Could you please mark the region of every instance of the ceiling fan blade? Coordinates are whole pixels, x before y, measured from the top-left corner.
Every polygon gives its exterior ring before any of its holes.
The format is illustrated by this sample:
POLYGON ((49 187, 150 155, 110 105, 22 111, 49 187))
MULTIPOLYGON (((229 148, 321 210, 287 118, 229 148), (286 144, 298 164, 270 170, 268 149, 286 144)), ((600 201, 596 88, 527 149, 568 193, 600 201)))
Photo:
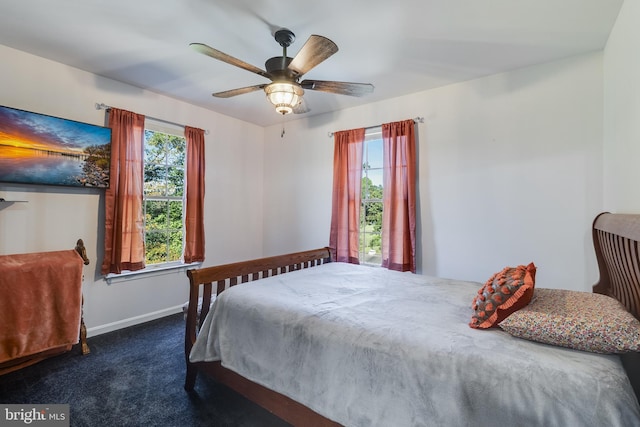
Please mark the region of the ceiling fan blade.
POLYGON ((374 86, 368 83, 360 83, 342 82, 332 81, 310 80, 303 80, 300 84, 304 90, 314 90, 318 91, 359 97, 360 96, 364 96, 373 92, 374 86))
POLYGON ((300 50, 289 64, 288 69, 294 71, 299 76, 303 75, 338 51, 337 45, 332 41, 325 37, 317 35, 311 35, 300 50))
POLYGON ((268 84, 262 84, 240 88, 219 92, 211 94, 212 96, 220 98, 229 98, 235 96, 253 92, 259 90, 264 89, 268 84))
POLYGON ((231 56, 209 46, 205 44, 199 43, 191 43, 190 46, 193 49, 198 52, 216 59, 265 77, 270 79, 270 75, 265 71, 257 67, 231 56))
POLYGON ((311 110, 308 106, 304 98, 301 98, 301 99, 298 105, 293 108, 293 113, 296 114, 303 114, 311 111, 311 110))

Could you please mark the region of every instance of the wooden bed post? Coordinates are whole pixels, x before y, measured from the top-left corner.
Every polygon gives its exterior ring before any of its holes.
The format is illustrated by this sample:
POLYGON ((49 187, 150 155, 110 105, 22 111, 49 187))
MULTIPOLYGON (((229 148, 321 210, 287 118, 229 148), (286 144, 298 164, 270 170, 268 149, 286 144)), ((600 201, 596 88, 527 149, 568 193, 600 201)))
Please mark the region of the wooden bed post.
MULTIPOLYGON (((82 295, 81 306, 81 315, 80 334, 79 339, 80 337, 81 351, 82 355, 90 354, 90 349, 87 342, 87 334, 86 327, 84 322, 83 313, 84 298, 82 295)), ((82 239, 78 239, 75 248, 76 251, 80 256, 83 260, 84 265, 89 265, 90 261, 86 254, 86 249, 82 239)), ((84 280, 84 274, 83 276, 83 282, 84 280)))

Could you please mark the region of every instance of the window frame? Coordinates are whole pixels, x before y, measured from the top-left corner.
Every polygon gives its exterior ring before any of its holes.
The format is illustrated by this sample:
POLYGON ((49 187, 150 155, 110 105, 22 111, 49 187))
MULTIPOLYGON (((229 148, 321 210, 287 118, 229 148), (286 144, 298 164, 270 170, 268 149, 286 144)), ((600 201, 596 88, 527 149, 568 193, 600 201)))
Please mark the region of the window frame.
MULTIPOLYGON (((162 262, 163 263, 146 264, 146 201, 150 199, 153 200, 169 200, 167 196, 152 196, 148 199, 143 189, 143 210, 145 241, 145 268, 140 270, 134 271, 125 270, 118 274, 111 273, 107 274, 105 278, 108 284, 116 283, 120 281, 129 280, 133 277, 143 275, 150 277, 161 274, 165 274, 199 266, 202 262, 184 263, 185 228, 186 192, 186 172, 187 168, 186 159, 186 152, 187 148, 185 139, 185 157, 183 178, 184 182, 183 193, 181 198, 182 204, 182 252, 179 260, 162 262)), ((183 127, 155 120, 151 118, 145 118, 144 132, 148 131, 157 132, 179 137, 185 138, 183 127)), ((176 200, 177 196, 172 196, 172 200, 176 200)), ((144 175, 142 178, 144 187, 144 175)), ((142 154, 144 160, 144 150, 142 154)))
MULTIPOLYGON (((184 135, 184 129, 176 126, 175 128, 165 124, 159 124, 150 118, 145 121, 145 143, 144 147, 146 151, 146 135, 147 131, 171 136, 181 138, 184 143, 184 156, 182 168, 182 195, 179 196, 167 194, 167 190, 164 195, 147 195, 143 189, 143 210, 145 241, 145 264, 151 268, 155 267, 160 268, 177 264, 182 265, 183 261, 185 240, 185 218, 186 196, 186 152, 187 148, 186 139, 184 135), (150 227, 147 223, 147 208, 148 202, 167 202, 167 223, 164 227, 159 229, 164 233, 172 232, 169 226, 170 218, 170 204, 175 201, 181 202, 181 245, 180 258, 176 260, 147 264, 147 252, 148 248, 147 239, 147 235, 151 232, 150 227)), ((167 170, 172 167, 176 167, 175 163, 168 163, 166 156, 164 162, 152 165, 157 165, 167 170)), ((150 164, 146 162, 143 153, 143 171, 150 164)), ((165 254, 169 258, 171 252, 168 245, 165 254)), ((164 179, 165 184, 169 184, 169 175, 167 174, 164 179)))
MULTIPOLYGON (((365 189, 362 186, 364 179, 369 177, 369 172, 374 171, 380 171, 380 176, 382 191, 384 191, 383 162, 383 147, 381 143, 380 152, 380 159, 375 159, 379 166, 371 167, 371 163, 369 159, 370 148, 369 143, 376 141, 382 142, 382 126, 378 126, 365 129, 365 137, 363 143, 363 160, 361 180, 360 179, 361 186, 360 207, 361 211, 360 216, 358 242, 358 256, 360 264, 375 267, 381 267, 382 263, 382 256, 381 252, 374 255, 365 253, 366 246, 361 243, 366 242, 367 236, 373 236, 378 235, 381 242, 382 236, 382 226, 378 232, 369 232, 363 229, 366 223, 365 216, 365 204, 370 203, 379 203, 382 210, 383 202, 383 193, 377 198, 369 198, 370 193, 365 193, 365 189), (379 257, 379 261, 375 262, 371 262, 371 258, 366 260, 366 255, 379 257)), ((383 209, 381 214, 384 215, 383 209)), ((382 224, 382 216, 381 218, 381 226, 382 224)))

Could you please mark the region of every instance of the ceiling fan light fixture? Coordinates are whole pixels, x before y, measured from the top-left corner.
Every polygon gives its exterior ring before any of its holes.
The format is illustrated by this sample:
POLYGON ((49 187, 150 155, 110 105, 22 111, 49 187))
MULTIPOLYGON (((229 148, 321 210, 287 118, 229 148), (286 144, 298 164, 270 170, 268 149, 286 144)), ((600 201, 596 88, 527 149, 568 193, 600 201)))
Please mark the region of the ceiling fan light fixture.
POLYGON ((293 112, 293 108, 297 106, 301 102, 304 91, 300 85, 294 82, 273 82, 265 87, 264 90, 268 99, 275 107, 277 112, 283 115, 288 114, 293 112))

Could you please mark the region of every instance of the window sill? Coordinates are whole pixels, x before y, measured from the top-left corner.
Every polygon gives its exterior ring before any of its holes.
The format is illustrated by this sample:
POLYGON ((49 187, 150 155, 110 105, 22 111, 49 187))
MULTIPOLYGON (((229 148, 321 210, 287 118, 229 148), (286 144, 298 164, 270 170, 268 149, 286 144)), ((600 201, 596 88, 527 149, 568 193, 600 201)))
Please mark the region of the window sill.
POLYGON ((130 271, 126 270, 119 274, 110 273, 105 276, 105 280, 109 285, 125 281, 135 280, 173 273, 183 272, 189 269, 198 267, 203 263, 199 262, 189 263, 191 264, 178 263, 166 264, 155 266, 149 266, 144 269, 135 271, 130 271))

